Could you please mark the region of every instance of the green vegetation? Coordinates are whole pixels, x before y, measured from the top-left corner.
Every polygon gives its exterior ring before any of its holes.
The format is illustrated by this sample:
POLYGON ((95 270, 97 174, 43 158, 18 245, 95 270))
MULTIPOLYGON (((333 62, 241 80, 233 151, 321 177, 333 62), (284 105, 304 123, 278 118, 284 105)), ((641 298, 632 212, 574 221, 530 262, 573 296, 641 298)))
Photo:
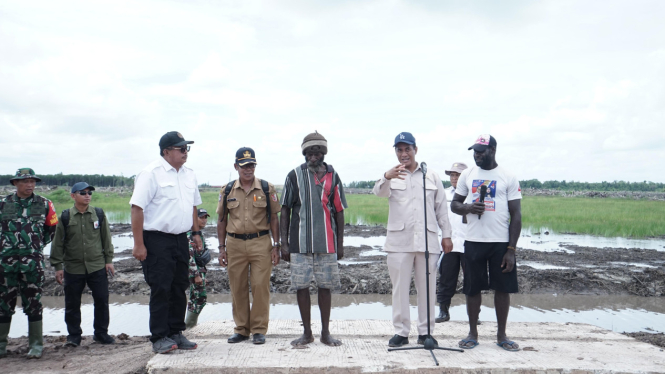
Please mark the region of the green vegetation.
POLYGON ((619 181, 594 183, 569 181, 549 181, 541 182, 536 179, 520 181, 520 186, 523 188, 546 189, 553 189, 571 191, 630 191, 653 192, 665 192, 665 183, 644 182, 633 182, 619 181))
MULTIPOLYGON (((648 237, 665 235, 665 202, 659 201, 620 199, 595 199, 580 197, 571 198, 561 197, 525 196, 522 202, 523 227, 530 227, 537 230, 544 228, 558 232, 569 232, 614 237, 648 237)), ((349 206, 345 213, 345 222, 353 224, 386 224, 388 216, 388 199, 369 194, 346 195, 349 206)), ((120 222, 129 222, 130 216, 129 195, 123 194, 98 192, 93 197, 93 205, 104 208, 111 221, 120 222)), ((68 192, 64 190, 57 190, 45 196, 53 201, 58 211, 71 207, 73 203, 68 192)), ((218 200, 218 191, 202 191, 202 207, 206 209, 214 216, 218 200)))
MULTIPOLYGON (((594 183, 569 181, 564 180, 560 181, 555 180, 542 182, 536 179, 519 181, 522 188, 546 189, 550 189, 570 191, 630 191, 653 192, 665 192, 665 183, 657 183, 645 181, 641 182, 633 182, 619 181, 594 183)), ((355 181, 345 185, 345 187, 352 188, 373 188, 375 181, 355 181)), ((449 187, 450 183, 446 175, 441 175, 442 180, 444 187, 449 187)))
MULTIPOLYGON (((96 187, 109 187, 134 186, 134 177, 128 177, 112 175, 108 176, 96 174, 92 175, 70 174, 65 175, 61 173, 52 175, 48 175, 40 174, 38 170, 35 170, 36 174, 41 180, 41 185, 58 186, 71 186, 77 182, 84 181, 96 187)), ((12 175, 0 175, 0 185, 8 185, 10 179, 14 177, 13 173, 12 175)))
POLYGON ((665 236, 665 202, 659 201, 619 199, 608 198, 602 199, 527 196, 523 198, 522 207, 523 226, 537 229, 548 228, 556 232, 569 232, 602 236, 639 237, 665 236))

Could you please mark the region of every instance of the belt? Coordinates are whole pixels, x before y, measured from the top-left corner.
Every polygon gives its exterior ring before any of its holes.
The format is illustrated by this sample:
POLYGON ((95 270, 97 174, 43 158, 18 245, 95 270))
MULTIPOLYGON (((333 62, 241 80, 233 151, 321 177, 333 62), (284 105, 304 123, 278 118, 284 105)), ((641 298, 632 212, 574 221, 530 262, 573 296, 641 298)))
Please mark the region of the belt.
POLYGON ((249 234, 242 234, 226 233, 230 236, 234 238, 244 240, 248 240, 260 237, 269 234, 269 230, 265 230, 257 233, 249 234))

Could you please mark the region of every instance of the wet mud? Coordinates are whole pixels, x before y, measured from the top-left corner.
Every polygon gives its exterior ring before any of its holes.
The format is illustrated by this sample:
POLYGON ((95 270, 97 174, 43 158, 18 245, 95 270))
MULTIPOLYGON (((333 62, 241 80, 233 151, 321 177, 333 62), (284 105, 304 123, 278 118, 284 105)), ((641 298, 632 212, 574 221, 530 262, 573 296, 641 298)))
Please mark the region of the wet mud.
MULTIPOLYGON (((584 247, 562 244, 563 251, 544 252, 518 248, 517 256, 520 293, 531 294, 555 293, 564 294, 633 295, 648 297, 661 297, 665 295, 665 251, 640 249, 584 247)), ((340 265, 341 288, 338 292, 344 294, 391 294, 391 284, 384 255, 378 254, 372 256, 360 255, 376 248, 366 246, 356 247, 344 246, 344 265, 340 265)), ((116 257, 130 257, 115 263, 116 275, 109 283, 111 293, 122 295, 149 295, 149 289, 143 278, 140 262, 131 257, 131 250, 116 253, 116 257)), ((208 267, 207 290, 210 294, 229 293, 229 286, 227 272, 217 264, 214 257, 208 267)), ((294 292, 290 288, 290 263, 282 261, 273 270, 271 278, 271 291, 275 293, 285 293, 294 292)), ((345 236, 357 236, 361 237, 384 236, 387 230, 381 226, 346 225, 345 236)), ((55 282, 53 269, 46 270, 44 295, 55 296, 64 295, 63 287, 55 282)), ((114 225, 112 231, 116 234, 132 232, 129 225, 114 225)), ((209 237, 216 236, 215 227, 205 227, 205 235, 209 237)), ((462 278, 460 273, 457 292, 461 292, 462 278)), ((411 293, 415 295, 415 287, 412 283, 411 293)), ((312 287, 313 294, 316 289, 312 287)))

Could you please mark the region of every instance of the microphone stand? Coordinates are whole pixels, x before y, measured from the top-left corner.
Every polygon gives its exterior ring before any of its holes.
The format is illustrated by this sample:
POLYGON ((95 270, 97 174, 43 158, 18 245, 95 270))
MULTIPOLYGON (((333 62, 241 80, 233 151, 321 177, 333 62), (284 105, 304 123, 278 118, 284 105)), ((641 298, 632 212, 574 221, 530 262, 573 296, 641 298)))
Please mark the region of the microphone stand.
POLYGON ((420 164, 423 175, 423 193, 424 215, 425 252, 426 268, 426 290, 427 312, 427 335, 424 341, 424 345, 422 346, 411 347, 389 348, 388 351, 411 350, 416 350, 421 349, 428 350, 432 356, 436 365, 439 366, 439 363, 432 350, 448 350, 450 351, 465 352, 461 349, 440 347, 436 344, 434 339, 431 335, 430 302, 429 280, 430 276, 429 265, 428 235, 427 228, 427 209, 426 186, 426 180, 427 166, 424 162, 420 164))

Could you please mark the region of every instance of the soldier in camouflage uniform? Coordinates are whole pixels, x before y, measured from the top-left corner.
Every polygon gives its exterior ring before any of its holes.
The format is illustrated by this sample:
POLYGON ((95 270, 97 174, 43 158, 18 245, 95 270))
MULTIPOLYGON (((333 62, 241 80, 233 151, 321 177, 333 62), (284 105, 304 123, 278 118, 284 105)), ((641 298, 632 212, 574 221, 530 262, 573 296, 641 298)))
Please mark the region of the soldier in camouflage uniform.
MULTIPOLYGON (((199 316, 203 308, 206 304, 207 296, 205 285, 206 274, 207 270, 205 265, 201 266, 196 263, 196 252, 192 245, 192 240, 191 231, 187 233, 189 240, 189 251, 190 255, 189 266, 190 294, 190 299, 188 305, 186 320, 186 328, 189 329, 196 326, 199 316)), ((209 215, 205 209, 198 209, 197 212, 200 231, 204 228, 207 223, 207 219, 209 215)), ((205 242, 203 234, 201 234, 201 239, 203 247, 201 253, 205 252, 208 248, 205 242)))
POLYGON ((28 316, 29 326, 29 347, 28 358, 41 358, 43 349, 41 292, 44 280, 44 262, 43 247, 52 241, 58 221, 57 214, 51 201, 33 193, 36 183, 41 181, 31 168, 20 168, 9 182, 17 188, 16 192, 0 199, 0 223, 1 227, 0 248, 0 357, 6 356, 7 337, 9 332, 12 317, 14 313, 18 294, 20 294, 24 313, 28 316))

